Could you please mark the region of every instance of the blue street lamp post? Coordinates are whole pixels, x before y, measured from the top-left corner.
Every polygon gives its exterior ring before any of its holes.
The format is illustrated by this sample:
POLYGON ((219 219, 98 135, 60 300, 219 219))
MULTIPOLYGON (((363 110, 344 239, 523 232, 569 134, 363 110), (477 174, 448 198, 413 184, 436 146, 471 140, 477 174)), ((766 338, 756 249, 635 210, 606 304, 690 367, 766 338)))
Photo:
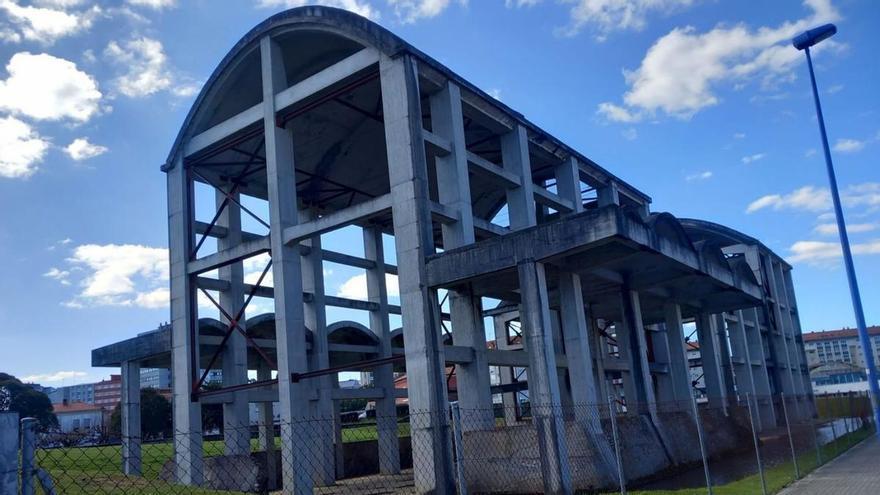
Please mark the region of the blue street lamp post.
POLYGON ((806 31, 793 39, 794 47, 805 52, 810 75, 811 83, 829 180, 830 190, 836 217, 845 268, 849 284, 856 322, 864 360, 867 370, 871 402, 878 436, 880 435, 880 390, 872 347, 868 335, 847 232, 842 210, 835 173, 833 167, 826 132, 810 51, 810 47, 832 36, 837 32, 837 28, 832 24, 828 24, 806 31))

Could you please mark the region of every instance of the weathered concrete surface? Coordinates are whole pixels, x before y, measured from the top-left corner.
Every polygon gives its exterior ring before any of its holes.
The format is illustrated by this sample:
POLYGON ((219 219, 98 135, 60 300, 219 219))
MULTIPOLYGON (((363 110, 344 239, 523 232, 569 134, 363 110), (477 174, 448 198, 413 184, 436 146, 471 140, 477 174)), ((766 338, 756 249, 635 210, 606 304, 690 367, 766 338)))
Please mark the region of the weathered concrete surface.
POLYGON ((18 493, 18 485, 19 475, 18 471, 19 463, 19 414, 15 412, 0 412, 0 493, 5 494, 13 494, 18 493))

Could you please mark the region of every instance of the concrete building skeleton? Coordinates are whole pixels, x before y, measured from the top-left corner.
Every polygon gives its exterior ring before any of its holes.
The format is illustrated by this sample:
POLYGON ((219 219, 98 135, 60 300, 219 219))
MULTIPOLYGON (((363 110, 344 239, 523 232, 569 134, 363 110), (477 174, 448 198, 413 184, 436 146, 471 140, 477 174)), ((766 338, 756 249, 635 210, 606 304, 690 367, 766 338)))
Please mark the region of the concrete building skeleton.
MULTIPOLYGON (((377 401, 381 473, 400 471, 394 400, 405 393, 409 403, 415 490, 421 493, 453 493, 454 471, 449 432, 446 366, 455 365, 458 403, 468 417, 465 434, 498 433, 492 413, 492 393, 503 394, 508 426, 520 421, 514 394, 527 388, 533 425, 537 426, 543 491, 571 493, 574 478, 567 454, 567 426, 573 421, 591 436, 600 434, 595 415, 579 413, 615 394, 628 412, 660 426, 663 402, 690 410, 691 391, 684 348, 683 322, 696 322, 710 406, 722 409, 745 396, 784 392, 794 398, 796 414, 809 415, 812 408, 790 272, 792 268, 756 240, 721 226, 650 211, 650 198, 380 26, 348 12, 324 7, 302 7, 275 15, 254 28, 224 58, 194 103, 167 160, 172 327, 93 351, 95 366, 121 366, 126 389, 122 409, 127 472, 139 472, 137 384, 139 366, 172 367, 177 482, 202 484, 201 404, 223 403, 227 455, 246 453, 247 402, 260 403, 272 421, 271 402, 280 403, 284 493, 310 493, 314 486, 335 482, 335 428, 305 432, 303 422, 319 417, 332 426, 336 401, 353 396, 377 401), (367 273, 367 301, 330 296, 325 290, 322 267, 325 261, 355 267, 367 273), (363 229, 363 256, 323 249, 322 235, 350 225, 363 229), (336 371, 373 369, 374 388, 339 390, 336 371), (326 321, 327 306, 367 310, 370 325, 326 321), (213 187, 217 209, 212 219, 196 217, 196 183, 213 187), (242 264, 270 252, 271 263, 256 280, 245 281, 242 264), (222 368, 223 389, 209 392, 201 390, 202 369, 222 368), (274 314, 249 315, 247 306, 254 296, 274 299, 274 314), (220 321, 200 317, 197 293, 218 304, 220 321), (389 304, 386 273, 399 277, 400 306, 389 304), (404 365, 409 389, 395 390, 392 369, 404 365), (490 387, 489 366, 500 367, 502 385, 490 387), (390 313, 402 315, 403 331, 391 332, 390 313), (261 200, 270 218, 249 220, 261 200), (393 236, 393 257, 386 251, 383 235, 393 236), (515 380, 516 369, 528 369, 528 381, 515 380), (486 330, 493 331, 497 347, 488 349, 486 330), (486 315, 494 319, 494 329, 483 328, 486 315), (243 219, 263 231, 246 232, 243 219)), ((771 400, 758 400, 764 425, 776 421, 771 400)), ((271 428, 263 428, 260 442, 273 442, 271 428)))

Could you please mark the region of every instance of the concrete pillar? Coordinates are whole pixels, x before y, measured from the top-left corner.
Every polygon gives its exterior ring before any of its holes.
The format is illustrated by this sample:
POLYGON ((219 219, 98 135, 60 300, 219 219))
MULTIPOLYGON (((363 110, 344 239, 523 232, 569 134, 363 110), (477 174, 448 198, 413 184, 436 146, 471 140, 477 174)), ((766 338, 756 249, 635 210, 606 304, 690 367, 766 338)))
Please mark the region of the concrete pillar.
POLYGON ((276 126, 274 95, 286 87, 286 74, 280 48, 268 35, 260 41, 261 52, 265 142, 270 222, 270 241, 273 264, 273 272, 279 400, 282 444, 281 448, 283 489, 285 494, 310 494, 313 488, 308 445, 304 444, 312 434, 307 421, 308 411, 308 384, 291 381, 291 374, 307 371, 306 339, 302 293, 302 269, 298 246, 283 243, 284 229, 298 224, 297 199, 292 130, 276 126))
POLYGON ((520 313, 523 327, 525 347, 529 355, 529 395, 532 408, 533 422, 537 430, 545 493, 571 493, 572 489, 570 468, 569 464, 556 369, 556 359, 553 343, 544 266, 531 260, 523 260, 518 265, 519 281, 522 300, 520 313))
POLYGON ((804 389, 803 399, 806 403, 806 407, 802 408, 802 414, 804 418, 812 418, 816 413, 815 399, 809 372, 807 359, 802 336, 803 333, 799 317, 799 312, 793 283, 792 270, 789 266, 783 269, 783 276, 784 286, 788 295, 788 301, 790 308, 794 333, 797 344, 797 350, 800 358, 800 362, 803 367, 802 374, 804 389))
POLYGON ((572 201, 574 208, 572 213, 578 213, 583 211, 583 202, 581 194, 580 181, 580 174, 577 159, 572 157, 562 161, 555 170, 557 195, 572 201))
MULTIPOLYGON (((798 379, 799 373, 794 373, 797 363, 795 354, 792 349, 794 342, 790 329, 791 322, 787 307, 783 308, 785 296, 777 273, 776 262, 769 256, 765 256, 765 264, 773 301, 773 309, 777 330, 775 351, 777 361, 776 367, 781 368, 782 390, 788 397, 796 397, 801 386, 798 379)), ((800 411, 796 403, 789 412, 795 417, 799 417, 800 411)))
MULTIPOLYGON (((380 341, 380 352, 378 357, 390 357, 392 353, 388 301, 385 270, 384 249, 381 229, 376 226, 363 229, 363 237, 365 258, 375 263, 374 267, 366 270, 368 300, 377 305, 375 310, 370 312, 369 320, 371 329, 380 341)), ((389 364, 374 369, 374 385, 383 389, 384 397, 376 402, 376 407, 380 472, 387 474, 396 474, 400 472, 400 459, 393 365, 389 364)))
POLYGON ((534 186, 532 178, 526 130, 522 125, 516 124, 513 130, 503 135, 501 139, 501 148, 503 165, 504 169, 509 171, 520 177, 521 185, 507 190, 508 213, 511 230, 516 230, 536 225, 536 207, 534 199, 534 186))
POLYGON ((618 186, 612 181, 606 186, 597 188, 597 196, 598 206, 601 207, 611 205, 620 205, 618 186))
POLYGON ((406 359, 413 453, 415 491, 419 493, 453 493, 455 489, 447 412, 448 402, 444 369, 445 363, 440 335, 436 291, 424 285, 425 257, 434 253, 430 213, 427 208, 429 197, 426 158, 422 135, 422 118, 416 61, 408 54, 395 59, 380 58, 380 70, 387 155, 393 204, 393 222, 397 256, 402 317, 406 333, 406 359))
POLYGON ((140 476, 142 463, 141 448, 141 412, 140 389, 140 363, 136 361, 124 361, 121 366, 122 391, 120 408, 121 414, 121 430, 122 442, 121 449, 123 473, 130 476, 140 476))
POLYGON ((717 335, 717 349, 719 356, 720 363, 722 363, 723 384, 725 388, 725 395, 728 399, 735 398, 736 392, 734 385, 735 383, 733 372, 733 366, 727 330, 727 322, 723 314, 719 313, 713 316, 715 321, 715 328, 717 335))
MULTIPOLYGON (((261 402, 257 404, 258 417, 258 449, 265 452, 267 461, 266 468, 269 475, 267 479, 267 490, 277 490, 277 481, 275 476, 277 463, 276 453, 273 402, 261 402)), ((271 379, 271 370, 266 362, 261 360, 257 367, 257 380, 262 381, 271 379)))
POLYGON ((624 381, 628 414, 650 413, 653 418, 656 414, 656 403, 647 356, 647 343, 642 318, 638 292, 624 287, 620 294, 622 318, 617 330, 617 337, 621 358, 629 367, 628 373, 624 377, 624 381))
POLYGON ((15 494, 19 493, 19 447, 20 449, 19 414, 16 412, 0 411, 0 493, 5 494, 15 494))
POLYGON ((188 260, 194 245, 192 227, 193 221, 193 183, 180 157, 176 157, 173 168, 167 171, 168 191, 169 240, 171 304, 170 308, 172 332, 172 371, 175 478, 179 484, 200 485, 203 479, 203 461, 201 408, 198 401, 194 400, 192 387, 195 376, 199 370, 199 347, 192 345, 191 332, 197 332, 196 295, 192 277, 187 273, 188 260))
POLYGON ((810 393, 812 386, 808 375, 805 377, 802 371, 805 364, 805 355, 803 351, 803 347, 798 338, 799 329, 796 325, 790 298, 783 267, 781 262, 775 264, 774 272, 778 289, 780 308, 783 315, 783 322, 787 331, 786 343, 789 349, 789 358, 791 362, 794 388, 793 400, 794 410, 790 412, 797 418, 809 417, 808 408, 804 399, 810 393))
POLYGON ((653 353, 654 363, 659 367, 666 367, 665 372, 659 372, 653 375, 656 387, 655 392, 656 400, 660 403, 665 403, 667 409, 677 406, 674 403, 676 399, 673 376, 671 372, 671 353, 669 340, 665 325, 660 324, 646 326, 646 330, 649 334, 650 340, 649 344, 653 353))
MULTIPOLYGON (((595 376, 596 380, 598 397, 601 399, 607 399, 611 393, 608 382, 605 369, 605 361, 608 354, 608 348, 605 337, 602 336, 599 331, 599 321, 590 315, 590 328, 594 330, 590 332, 590 336, 594 353, 595 368, 595 376)), ((592 311, 587 314, 591 315, 592 311)))
POLYGON ((681 409, 692 413, 692 408, 690 403, 693 393, 689 371, 689 367, 685 345, 680 305, 671 301, 664 304, 664 317, 669 353, 669 373, 673 390, 674 399, 680 403, 681 409))
POLYGON ((696 323, 704 381, 710 407, 721 408, 727 415, 727 400, 721 358, 718 351, 716 320, 713 315, 706 313, 700 313, 696 319, 696 323))
MULTIPOLYGON (((517 401, 515 392, 506 392, 502 394, 502 402, 505 425, 512 426, 517 423, 517 401)), ((504 314, 493 317, 496 346, 498 350, 505 350, 509 349, 508 341, 507 320, 504 314)), ((513 367, 499 366, 499 377, 501 385, 509 385, 513 383, 513 367)))
MULTIPOLYGON (((231 401, 223 403, 224 441, 226 455, 249 455, 250 449, 249 412, 246 394, 232 394, 231 401)), ((222 383, 224 387, 239 385, 247 383, 247 347, 245 337, 235 328, 228 338, 222 354, 222 383)), ((217 220, 217 226, 227 228, 227 235, 217 239, 218 251, 234 248, 242 243, 241 214, 240 208, 236 203, 240 196, 232 193, 232 186, 228 185, 225 190, 235 201, 227 199, 223 191, 215 191, 215 207, 222 210, 217 220)), ((242 262, 241 261, 218 268, 218 278, 229 284, 229 289, 219 292, 219 302, 222 308, 231 316, 237 316, 243 305, 245 297, 242 262)), ((241 327, 245 328, 246 314, 244 311, 238 321, 241 327)), ((225 324, 229 325, 229 320, 221 314, 220 319, 225 324)))
MULTIPOLYGON (((309 357, 310 369, 317 370, 330 368, 326 315, 321 235, 315 235, 302 243, 310 248, 307 253, 301 256, 303 290, 314 295, 309 302, 304 303, 304 319, 306 328, 312 331, 312 348, 309 357)), ((308 384, 314 391, 314 400, 309 401, 310 426, 312 430, 311 445, 313 480, 320 485, 332 485, 335 481, 335 450, 333 400, 331 396, 333 386, 332 382, 337 379, 336 375, 326 375, 309 379, 308 384)), ((301 223, 317 219, 317 214, 309 210, 302 210, 299 215, 301 223)))
MULTIPOLYGON (((746 326, 742 310, 735 312, 736 321, 728 320, 727 327, 729 335, 731 350, 731 361, 733 366, 736 384, 737 394, 741 399, 745 398, 745 394, 752 396, 757 396, 757 392, 751 355, 751 349, 748 340, 746 326)), ((756 422, 759 429, 761 429, 760 413, 756 422)))
POLYGON ((494 416, 491 393, 485 329, 483 323, 481 300, 472 294, 468 286, 449 291, 453 344, 459 346, 463 346, 473 349, 473 360, 469 363, 456 365, 457 396, 462 412, 462 429, 466 431, 481 430, 490 430, 494 428, 494 416))
POLYGON ((743 323, 750 356, 752 361, 752 373, 755 386, 755 395, 757 399, 758 411, 761 418, 760 424, 762 428, 774 428, 776 425, 774 404, 770 397, 771 393, 770 377, 767 365, 767 357, 764 346, 764 339, 761 332, 758 308, 739 311, 743 323))

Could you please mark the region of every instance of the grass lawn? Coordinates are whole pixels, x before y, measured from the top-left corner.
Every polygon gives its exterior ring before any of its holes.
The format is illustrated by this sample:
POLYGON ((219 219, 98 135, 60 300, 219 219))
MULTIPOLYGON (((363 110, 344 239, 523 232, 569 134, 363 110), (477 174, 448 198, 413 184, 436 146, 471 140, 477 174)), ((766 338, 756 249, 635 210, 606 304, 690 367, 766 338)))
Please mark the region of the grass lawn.
MULTIPOLYGON (((863 428, 839 438, 835 441, 825 445, 820 448, 823 463, 827 462, 873 434, 873 428, 863 428)), ((765 469, 765 480, 768 494, 777 493, 795 480, 793 462, 788 462, 765 469)), ((760 475, 756 474, 721 486, 713 486, 713 493, 717 495, 729 495, 762 494, 760 475)), ((629 495, 706 495, 706 488, 690 488, 677 490, 654 490, 648 491, 628 490, 629 495)), ((801 477, 817 468, 816 451, 812 449, 802 453, 798 457, 798 465, 801 477)))
MULTIPOLYGON (((66 494, 94 493, 103 494, 179 493, 196 494, 229 493, 190 489, 180 486, 162 482, 159 478, 162 468, 173 455, 173 446, 171 442, 143 444, 142 449, 142 467, 143 477, 128 477, 119 472, 122 461, 120 445, 93 447, 75 447, 37 450, 37 464, 50 473, 58 492, 66 494)), ((343 443, 374 440, 378 437, 375 423, 342 428, 343 443)), ((215 456, 222 455, 224 451, 223 440, 212 440, 203 442, 204 456, 215 456)), ((399 423, 398 428, 398 435, 402 437, 410 435, 409 423, 399 423)), ((251 451, 259 450, 257 440, 252 438, 251 451)), ((280 437, 276 437, 276 446, 280 447, 281 441, 280 437)))

